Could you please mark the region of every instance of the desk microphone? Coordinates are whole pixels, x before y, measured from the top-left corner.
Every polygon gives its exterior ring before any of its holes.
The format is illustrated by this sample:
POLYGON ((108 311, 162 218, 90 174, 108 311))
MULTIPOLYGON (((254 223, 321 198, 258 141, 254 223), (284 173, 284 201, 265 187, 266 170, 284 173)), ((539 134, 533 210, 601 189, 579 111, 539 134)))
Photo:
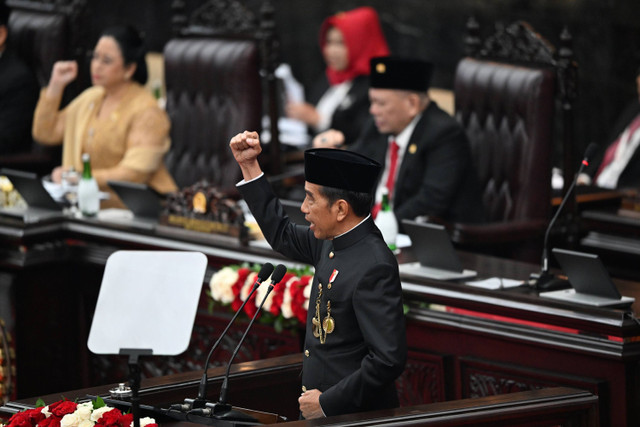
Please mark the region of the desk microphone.
POLYGON ((240 421, 250 421, 254 418, 244 413, 233 409, 226 401, 231 364, 259 313, 260 313, 265 302, 270 293, 283 278, 287 271, 287 269, 284 265, 280 264, 275 267, 269 287, 259 306, 248 325, 245 331, 228 362, 224 380, 221 387, 221 392, 218 402, 214 403, 206 403, 204 408, 194 408, 189 411, 187 415, 195 415, 240 421))
POLYGON ((211 349, 205 361, 205 363, 203 375, 199 385, 198 394, 195 399, 185 399, 184 403, 171 405, 169 409, 185 412, 195 408, 203 408, 207 402, 206 397, 207 381, 208 383, 207 373, 211 357, 213 353, 220 343, 237 317, 242 311, 245 305, 252 295, 258 288, 260 284, 270 276, 274 270, 273 264, 266 262, 262 267, 259 272, 252 288, 250 292, 230 321, 211 349))
POLYGON ((549 272, 548 259, 548 241, 550 233, 560 213, 571 195, 576 184, 579 176, 588 165, 591 158, 598 149, 598 144, 592 143, 587 147, 579 168, 572 182, 550 222, 546 230, 543 243, 542 260, 542 269, 536 279, 535 286, 538 290, 549 290, 560 287, 566 287, 566 282, 560 281, 549 272))

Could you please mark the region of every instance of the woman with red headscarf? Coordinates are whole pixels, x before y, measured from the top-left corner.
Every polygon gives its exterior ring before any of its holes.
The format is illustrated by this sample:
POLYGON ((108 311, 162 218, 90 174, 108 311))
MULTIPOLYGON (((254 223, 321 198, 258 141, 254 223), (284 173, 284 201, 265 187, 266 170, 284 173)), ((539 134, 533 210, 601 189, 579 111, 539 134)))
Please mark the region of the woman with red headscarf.
POLYGON ((342 131, 348 144, 355 141, 369 116, 368 79, 370 58, 389 55, 389 50, 379 22, 377 12, 372 7, 361 7, 353 10, 336 14, 326 19, 321 26, 320 35, 320 44, 326 65, 325 77, 310 94, 309 98, 312 103, 288 103, 286 112, 289 117, 305 122, 315 134, 331 128, 342 131))

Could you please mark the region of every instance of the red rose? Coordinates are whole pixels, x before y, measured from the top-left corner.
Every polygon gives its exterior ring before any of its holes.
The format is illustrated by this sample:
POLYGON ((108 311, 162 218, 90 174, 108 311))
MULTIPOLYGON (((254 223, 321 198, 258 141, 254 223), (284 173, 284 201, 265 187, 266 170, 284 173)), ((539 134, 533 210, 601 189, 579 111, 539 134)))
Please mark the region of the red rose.
POLYGON ((232 292, 235 297, 233 302, 232 302, 231 306, 234 312, 238 310, 242 304, 241 292, 246 280, 248 276, 251 272, 248 268, 240 268, 238 271, 238 278, 232 287, 232 292))
POLYGON ((246 314, 251 318, 253 317, 257 310, 256 303, 255 305, 256 296, 256 292, 254 292, 248 300, 246 304, 243 309, 246 314))
POLYGON ((132 424, 133 420, 133 414, 129 413, 123 415, 118 409, 114 409, 110 411, 103 414, 94 427, 98 426, 103 427, 128 427, 132 424))
POLYGON ((31 409, 20 412, 13 415, 9 420, 7 425, 11 427, 30 427, 34 426, 39 422, 45 419, 45 415, 41 412, 43 408, 39 407, 40 408, 31 409))
POLYGON ((60 427, 60 420, 62 419, 52 415, 47 418, 45 418, 39 422, 37 423, 38 427, 60 427))
POLYGON ((278 316, 280 313, 285 291, 287 289, 286 284, 291 280, 296 279, 296 277, 293 273, 287 272, 281 281, 279 285, 275 286, 272 292, 273 294, 270 310, 269 310, 274 316, 278 316))
POLYGON ((65 415, 75 412, 77 405, 74 401, 62 400, 49 405, 49 412, 56 417, 61 418, 65 415))
POLYGON ((303 305, 306 300, 304 293, 306 287, 310 285, 312 276, 302 276, 299 282, 292 284, 291 291, 292 300, 291 302, 292 312, 301 324, 306 324, 307 312, 303 305))

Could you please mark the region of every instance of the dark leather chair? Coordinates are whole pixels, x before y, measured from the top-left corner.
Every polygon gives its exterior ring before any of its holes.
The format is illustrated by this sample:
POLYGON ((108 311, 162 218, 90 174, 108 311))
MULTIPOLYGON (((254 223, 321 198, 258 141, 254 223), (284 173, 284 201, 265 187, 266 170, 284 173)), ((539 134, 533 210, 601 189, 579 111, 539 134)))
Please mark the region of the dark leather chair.
POLYGON ((173 39, 166 44, 164 51, 167 102, 166 108, 171 120, 171 132, 172 146, 165 159, 166 165, 181 189, 203 179, 220 188, 231 188, 240 178, 240 171, 229 148, 229 141, 232 136, 245 130, 260 129, 262 110, 262 101, 258 59, 258 49, 255 42, 247 40, 234 40, 209 37, 173 39))
MULTIPOLYGON (((229 141, 232 136, 245 130, 261 131, 263 114, 277 130, 277 112, 274 71, 276 64, 274 9, 270 1, 263 2, 258 14, 238 2, 221 2, 210 0, 205 2, 189 16, 184 14, 184 2, 174 2, 172 19, 174 36, 164 47, 165 77, 167 100, 166 108, 172 123, 171 135, 172 146, 164 161, 181 189, 203 179, 223 190, 233 188, 242 175, 229 149, 229 141)), ((273 132, 271 142, 259 159, 265 171, 278 174, 281 163, 280 147, 277 132, 273 132)))
POLYGON ((459 62, 455 74, 454 89, 456 118, 465 129, 471 144, 473 156, 483 191, 483 198, 488 222, 483 224, 449 224, 453 240, 461 248, 535 262, 540 260, 544 233, 550 217, 551 203, 551 161, 553 150, 554 122, 557 88, 557 65, 554 48, 543 39, 526 23, 517 22, 488 39, 475 57, 466 57, 459 62))
MULTIPOLYGON (((48 84, 53 65, 58 60, 71 58, 71 44, 69 21, 69 9, 65 12, 39 4, 21 6, 10 3, 12 10, 9 21, 10 44, 20 57, 32 68, 41 87, 48 84)), ((25 151, 9 155, 0 156, 0 166, 34 172, 40 175, 48 174, 54 166, 59 165, 61 161, 61 147, 47 147, 28 141, 25 145, 25 151)), ((73 98, 82 89, 76 84, 71 86, 65 93, 65 101, 73 98)))
POLYGON ((48 83, 54 63, 58 60, 68 57, 69 42, 67 22, 67 17, 62 14, 17 9, 12 12, 10 19, 9 26, 12 48, 16 50, 18 54, 33 70, 41 87, 48 83))

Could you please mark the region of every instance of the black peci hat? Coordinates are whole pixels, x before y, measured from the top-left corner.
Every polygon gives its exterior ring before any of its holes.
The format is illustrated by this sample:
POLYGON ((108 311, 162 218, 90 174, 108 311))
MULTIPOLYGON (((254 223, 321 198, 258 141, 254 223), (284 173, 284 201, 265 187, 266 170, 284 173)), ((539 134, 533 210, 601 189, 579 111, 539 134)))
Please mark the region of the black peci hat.
POLYGON ((9 19, 10 11, 9 7, 7 6, 5 0, 0 0, 0 26, 7 26, 8 24, 9 19))
POLYGON ((426 92, 429 88, 433 65, 432 64, 421 60, 388 56, 390 57, 382 57, 372 58, 370 62, 370 88, 390 89, 407 90, 421 92, 426 92))
POLYGON ((381 168, 379 163, 365 156, 352 152, 339 149, 319 148, 305 150, 305 180, 313 184, 364 193, 372 193, 375 189, 381 168))

